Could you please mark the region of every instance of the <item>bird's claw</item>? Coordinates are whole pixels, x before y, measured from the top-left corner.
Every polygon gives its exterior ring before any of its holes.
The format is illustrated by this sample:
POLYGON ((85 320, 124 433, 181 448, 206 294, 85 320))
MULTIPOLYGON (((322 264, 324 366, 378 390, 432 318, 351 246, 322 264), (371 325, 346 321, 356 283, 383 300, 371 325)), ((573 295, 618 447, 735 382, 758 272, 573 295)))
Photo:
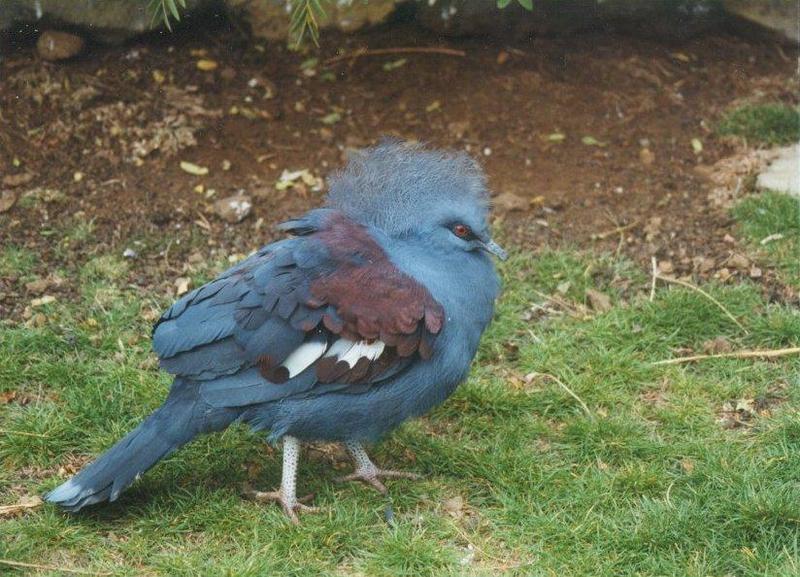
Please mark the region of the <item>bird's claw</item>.
POLYGON ((275 501, 280 504, 284 512, 289 518, 293 524, 298 525, 299 521, 298 512, 313 513, 321 511, 319 507, 304 504, 314 498, 314 494, 310 494, 299 498, 286 496, 282 490, 272 491, 260 491, 250 488, 245 488, 245 496, 259 502, 266 502, 275 501))
POLYGON ((418 480, 423 477, 419 474, 401 471, 389 470, 374 468, 366 468, 364 469, 358 469, 351 474, 344 476, 338 477, 334 480, 340 483, 354 481, 361 481, 371 486, 384 496, 388 493, 386 486, 381 482, 380 478, 401 478, 413 480, 418 480))

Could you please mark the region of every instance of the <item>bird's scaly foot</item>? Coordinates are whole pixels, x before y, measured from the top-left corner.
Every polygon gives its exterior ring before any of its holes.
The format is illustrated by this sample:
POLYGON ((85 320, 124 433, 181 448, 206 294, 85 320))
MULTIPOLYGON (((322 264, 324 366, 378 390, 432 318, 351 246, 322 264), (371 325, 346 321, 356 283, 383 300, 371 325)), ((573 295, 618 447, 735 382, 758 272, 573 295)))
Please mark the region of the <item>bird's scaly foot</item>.
POLYGON ((408 472, 382 469, 373 466, 372 468, 366 467, 358 468, 354 473, 336 478, 336 482, 361 481, 373 487, 384 496, 388 493, 386 486, 381 482, 380 478, 402 478, 414 480, 418 480, 423 477, 418 474, 408 472))
POLYGON ((310 494, 300 498, 285 495, 282 489, 275 491, 259 491, 246 486, 244 492, 245 496, 251 499, 261 502, 277 501, 280 504, 284 512, 289 518, 293 524, 298 525, 299 521, 298 512, 313 513, 321 511, 319 507, 306 505, 305 503, 312 499, 314 495, 310 494))

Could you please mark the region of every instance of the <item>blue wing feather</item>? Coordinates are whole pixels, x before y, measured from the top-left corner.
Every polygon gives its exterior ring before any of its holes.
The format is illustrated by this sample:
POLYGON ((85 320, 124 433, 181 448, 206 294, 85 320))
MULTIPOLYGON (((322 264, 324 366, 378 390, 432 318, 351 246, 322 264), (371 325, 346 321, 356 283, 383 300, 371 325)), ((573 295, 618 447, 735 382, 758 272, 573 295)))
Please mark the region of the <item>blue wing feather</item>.
MULTIPOLYGON (((271 382, 265 375, 270 374, 315 331, 324 330, 339 334, 344 324, 334 305, 312 298, 311 283, 321 277, 335 272, 338 260, 332 256, 330 247, 310 233, 318 229, 330 210, 320 209, 289 223, 283 228, 301 235, 269 245, 223 273, 216 279, 182 297, 160 318, 153 331, 153 346, 160 359, 162 368, 187 382, 194 382, 204 398, 214 407, 238 407, 290 397, 300 397, 344 390, 355 393, 362 392, 374 383, 402 371, 411 361, 411 357, 399 358, 376 373, 369 373, 369 366, 360 364, 341 382, 319 382, 316 370, 305 370, 282 383, 271 382)), ((366 310, 359 312, 367 324, 374 323, 377 311, 366 310)))

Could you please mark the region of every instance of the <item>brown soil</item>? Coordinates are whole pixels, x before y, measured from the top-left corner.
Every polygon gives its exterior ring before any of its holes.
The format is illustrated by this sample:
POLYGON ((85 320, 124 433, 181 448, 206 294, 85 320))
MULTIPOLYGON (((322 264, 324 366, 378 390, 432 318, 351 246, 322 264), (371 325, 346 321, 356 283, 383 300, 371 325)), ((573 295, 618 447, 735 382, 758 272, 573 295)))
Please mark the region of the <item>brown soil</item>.
MULTIPOLYGON (((0 170, 2 177, 31 174, 30 182, 7 181, 21 200, 0 218, 0 243, 30 247, 40 256, 40 275, 62 267, 68 272, 92 254, 136 249, 131 282, 145 284, 179 276, 188 257, 207 259, 245 253, 277 236, 271 225, 321 202, 324 193, 303 184, 280 192, 274 187, 284 169, 304 169, 322 177, 343 162, 345 148, 373 143, 384 133, 453 148, 467 148, 486 167, 492 191, 523 197, 524 210, 498 211, 498 227, 507 244, 534 248, 564 244, 621 250, 648 267, 652 255, 680 274, 716 274, 737 249, 731 219, 708 197, 713 188, 702 169, 737 152, 735 144, 718 139, 711 131, 721 112, 733 103, 756 99, 796 102, 793 55, 768 42, 718 34, 676 45, 618 36, 542 39, 509 48, 477 39, 448 41, 446 46, 466 51, 466 57, 434 54, 367 55, 326 67, 321 63, 343 50, 439 45, 437 38, 412 27, 395 26, 352 37, 325 32, 321 51, 300 55, 276 44, 252 43, 235 30, 147 38, 122 47, 92 47, 83 57, 61 64, 39 60, 31 47, 12 46, 0 66, 0 170), (227 224, 214 215, 212 202, 242 190, 253 197, 253 214, 239 224, 227 224), (209 168, 207 176, 194 176, 179 168, 182 160, 209 168), (196 63, 204 58, 219 64, 214 71, 201 71, 196 63), (319 59, 312 76, 301 65, 314 56, 319 59), (702 153, 693 149, 692 138, 702 142, 702 153), (268 85, 275 97, 263 98, 268 85)), ((16 316, 32 296, 14 275, 0 281, 0 316, 16 316)))

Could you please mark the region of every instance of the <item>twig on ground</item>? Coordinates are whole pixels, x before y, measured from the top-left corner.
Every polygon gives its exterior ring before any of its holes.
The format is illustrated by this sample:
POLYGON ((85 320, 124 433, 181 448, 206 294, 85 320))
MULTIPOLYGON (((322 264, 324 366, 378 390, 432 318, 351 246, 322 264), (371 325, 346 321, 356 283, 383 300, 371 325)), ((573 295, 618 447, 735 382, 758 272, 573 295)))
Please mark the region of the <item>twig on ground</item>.
POLYGON ((551 374, 547 373, 532 373, 536 376, 539 376, 551 379, 561 387, 573 398, 578 402, 584 411, 590 419, 594 420, 594 416, 584 401, 565 384, 559 379, 555 376, 551 374))
POLYGON ((23 511, 40 507, 43 503, 42 499, 37 496, 21 499, 17 504, 0 506, 0 518, 16 515, 23 511))
POLYGON ((603 240, 611 236, 625 231, 635 227, 639 224, 639 221, 635 221, 629 224, 617 226, 616 228, 599 233, 590 235, 592 240, 603 240))
POLYGON ((31 433, 22 431, 12 430, 0 429, 0 434, 7 434, 11 435, 12 434, 16 435, 34 437, 42 438, 46 438, 49 436, 45 434, 31 433))
POLYGON ((676 284, 695 291, 704 296, 712 302, 742 330, 746 334, 750 334, 747 330, 730 312, 726 307, 711 295, 702 289, 688 282, 680 280, 675 278, 662 276, 656 273, 653 278, 669 283, 676 284))
POLYGON ((55 566, 20 562, 4 559, 0 559, 0 564, 12 567, 44 570, 61 572, 74 574, 78 574, 100 576, 109 576, 113 574, 110 572, 101 572, 79 569, 75 569, 55 566))
POLYGON ((748 350, 716 354, 709 354, 680 357, 653 362, 652 365, 668 365, 692 362, 709 359, 724 358, 734 358, 738 359, 755 358, 774 358, 796 354, 800 354, 800 347, 792 347, 788 348, 771 350, 748 350))
POLYGON ((658 274, 658 268, 656 258, 653 256, 651 259, 652 278, 651 285, 651 289, 649 298, 650 302, 653 302, 655 296, 656 286, 658 274))
POLYGON ((462 57, 466 56, 466 52, 462 50, 440 47, 399 47, 397 48, 373 49, 361 48, 353 52, 336 56, 324 61, 324 65, 332 65, 344 61, 358 58, 362 56, 374 56, 396 54, 421 53, 426 53, 439 54, 462 57))

